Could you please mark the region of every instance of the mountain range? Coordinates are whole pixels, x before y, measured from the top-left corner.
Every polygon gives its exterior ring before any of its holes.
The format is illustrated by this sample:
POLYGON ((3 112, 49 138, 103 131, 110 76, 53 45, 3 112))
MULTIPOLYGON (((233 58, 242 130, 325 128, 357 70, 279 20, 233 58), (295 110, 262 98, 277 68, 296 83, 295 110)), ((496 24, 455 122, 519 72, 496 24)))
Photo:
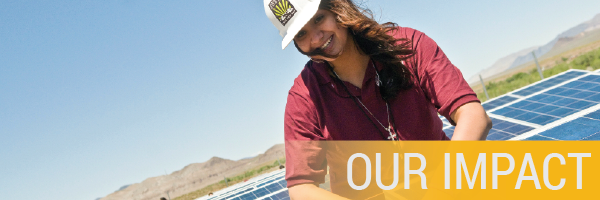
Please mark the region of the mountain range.
POLYGON ((538 59, 548 58, 595 41, 600 41, 600 14, 598 14, 590 20, 589 20, 567 30, 561 33, 551 41, 541 46, 536 46, 527 48, 501 58, 489 67, 481 71, 467 80, 469 84, 477 84, 479 81, 479 74, 485 79, 495 76, 509 70, 523 67, 532 63, 534 59, 532 53, 533 51, 538 59))
POLYGON ((100 199, 101 200, 121 200, 125 199, 132 200, 157 200, 163 197, 167 198, 167 192, 171 199, 197 190, 222 180, 226 177, 233 177, 252 169, 268 164, 273 164, 276 160, 284 157, 284 144, 277 144, 270 148, 264 153, 254 157, 242 159, 235 161, 217 157, 213 157, 202 163, 195 163, 187 165, 182 169, 167 175, 163 175, 149 178, 141 182, 123 186, 116 191, 100 199))

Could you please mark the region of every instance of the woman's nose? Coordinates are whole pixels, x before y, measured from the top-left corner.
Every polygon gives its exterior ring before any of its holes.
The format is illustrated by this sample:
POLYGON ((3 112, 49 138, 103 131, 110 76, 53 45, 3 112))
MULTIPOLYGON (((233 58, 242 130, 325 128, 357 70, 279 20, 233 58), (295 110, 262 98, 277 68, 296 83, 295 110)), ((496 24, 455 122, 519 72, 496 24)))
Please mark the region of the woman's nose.
POLYGON ((316 31, 312 31, 311 38, 311 46, 317 48, 315 47, 320 47, 321 42, 322 44, 323 33, 322 31, 314 30, 316 31))

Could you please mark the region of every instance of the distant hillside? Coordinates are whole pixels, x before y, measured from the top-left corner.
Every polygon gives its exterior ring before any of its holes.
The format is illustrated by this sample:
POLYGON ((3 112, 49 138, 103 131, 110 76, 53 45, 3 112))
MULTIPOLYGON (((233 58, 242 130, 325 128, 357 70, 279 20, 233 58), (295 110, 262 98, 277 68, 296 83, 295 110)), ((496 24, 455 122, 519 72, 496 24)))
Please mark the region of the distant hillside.
POLYGON ((499 59, 491 66, 483 70, 479 73, 471 77, 467 80, 469 84, 478 84, 479 79, 478 75, 480 74, 484 79, 494 77, 508 70, 515 69, 531 64, 533 61, 533 56, 530 52, 535 52, 536 56, 540 59, 551 57, 575 48, 600 40, 600 34, 597 33, 600 31, 600 14, 597 14, 595 17, 563 32, 551 41, 544 45, 537 47, 530 47, 499 59))
POLYGON ((195 191, 213 183, 223 180, 224 177, 233 176, 248 170, 268 163, 270 164, 277 159, 284 157, 284 144, 276 144, 264 153, 251 158, 242 159, 237 161, 230 160, 217 157, 213 157, 207 161, 202 163, 194 163, 187 166, 180 170, 167 175, 148 178, 140 183, 135 183, 128 186, 121 187, 119 190, 104 197, 100 200, 157 200, 161 197, 167 197, 166 192, 172 198, 195 191))

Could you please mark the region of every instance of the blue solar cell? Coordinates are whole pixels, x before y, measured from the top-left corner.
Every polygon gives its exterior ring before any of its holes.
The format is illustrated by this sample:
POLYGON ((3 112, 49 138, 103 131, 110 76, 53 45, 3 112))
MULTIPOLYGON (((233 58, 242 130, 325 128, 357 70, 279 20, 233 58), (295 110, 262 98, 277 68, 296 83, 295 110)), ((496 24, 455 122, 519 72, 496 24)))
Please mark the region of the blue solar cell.
POLYGON ((584 75, 582 74, 587 74, 587 72, 575 71, 569 71, 565 73, 566 75, 577 76, 584 75))
POLYGON ((574 95, 571 96, 575 98, 585 99, 587 97, 591 96, 595 94, 599 94, 598 93, 585 91, 581 91, 583 92, 580 92, 574 95))
POLYGON ((287 188, 287 181, 286 180, 282 180, 278 182, 282 187, 287 188))
POLYGON ((586 82, 578 81, 575 81, 568 83, 560 87, 573 88, 574 88, 586 82))
POLYGON ((545 115, 541 115, 539 116, 525 121, 527 121, 533 123, 542 125, 546 125, 547 124, 555 121, 559 119, 557 118, 545 115))
POLYGON ((600 131, 600 126, 591 125, 587 125, 577 122, 586 122, 585 120, 581 120, 581 118, 566 123, 540 133, 540 135, 546 136, 554 138, 561 140, 580 140, 584 138, 592 135, 600 131))
POLYGON ((544 104, 538 103, 534 103, 536 102, 532 103, 531 103, 525 106, 521 107, 521 109, 527 110, 531 111, 544 106, 544 104))
POLYGON ((513 102, 511 101, 517 100, 517 98, 509 96, 504 96, 499 98, 498 99, 498 100, 508 102, 513 102))
POLYGON ((516 110, 516 109, 512 111, 504 114, 502 115, 508 117, 513 118, 520 115, 525 114, 526 111, 520 110, 516 110))
POLYGON ((485 104, 490 106, 494 106, 495 107, 500 105, 495 102, 497 101, 488 101, 483 104, 485 104))
POLYGON ((594 119, 599 119, 600 121, 600 110, 596 110, 598 111, 595 111, 584 116, 586 117, 594 119))
POLYGON ((562 99, 564 98, 557 96, 551 96, 553 95, 549 96, 545 98, 538 101, 538 102, 545 103, 552 103, 562 99))
POLYGON ((450 128, 443 129, 444 132, 448 138, 452 138, 454 130, 454 127, 450 127, 450 128))
MULTIPOLYGON (((584 117, 581 117, 574 120, 573 121, 573 122, 582 124, 590 126, 592 126, 600 128, 600 120, 593 119, 584 117)), ((600 131, 600 129, 597 130, 600 131)))
POLYGON ((589 91, 600 92, 600 86, 595 87, 586 89, 587 90, 589 91))
POLYGON ((273 183, 264 187, 271 192, 273 192, 283 189, 283 188, 280 184, 276 183, 273 183))
POLYGON ((541 82, 535 85, 537 87, 545 88, 550 87, 556 84, 551 82, 545 81, 543 82, 541 82))
POLYGON ((494 126, 497 124, 504 122, 504 120, 497 119, 493 117, 490 117, 491 120, 494 126))
POLYGON ((600 135, 599 133, 595 133, 595 134, 589 136, 582 139, 583 140, 600 140, 600 135))
POLYGON ((488 111, 497 107, 498 107, 497 105, 487 104, 482 104, 482 106, 484 109, 484 110, 488 111))
POLYGON ((515 136, 501 131, 493 131, 495 132, 490 132, 487 137, 487 140, 506 140, 511 138, 515 136))
POLYGON ((555 140, 547 137, 546 137, 538 135, 533 135, 535 136, 532 136, 528 138, 524 139, 525 140, 555 140))
POLYGON ((522 101, 520 101, 513 104, 508 107, 518 108, 521 108, 526 106, 534 102, 524 100, 522 101))
POLYGON ((600 94, 597 94, 589 96, 585 98, 582 99, 598 102, 600 102, 600 94))
POLYGON ((565 117, 573 113, 577 112, 577 111, 572 109, 566 108, 558 108, 556 109, 551 111, 546 114, 548 114, 554 116, 561 117, 565 117))
POLYGON ((242 200, 253 200, 258 198, 251 192, 250 192, 248 193, 247 193, 238 197, 242 200))
POLYGON ((596 104, 590 102, 584 101, 577 101, 571 104, 567 105, 567 107, 576 109, 581 110, 583 110, 584 109, 592 106, 596 104))
POLYGON ((540 107, 532 111, 535 111, 533 112, 543 113, 545 114, 550 112, 551 111, 556 109, 560 107, 558 107, 550 105, 545 105, 547 106, 540 107))
POLYGON ((509 107, 506 107, 502 108, 492 112, 493 113, 498 115, 502 115, 509 112, 515 111, 516 109, 509 107))
POLYGON ((264 188, 260 188, 252 192, 256 198, 259 198, 267 195, 271 193, 271 192, 264 188))
POLYGON ((600 78, 600 76, 594 75, 590 75, 586 76, 582 78, 578 79, 581 81, 592 81, 598 78, 600 78))
POLYGON ((273 200, 273 199, 269 197, 265 197, 265 198, 262 199, 264 200, 273 200))
POLYGON ((289 199, 289 194, 287 190, 280 192, 270 197, 274 200, 280 200, 289 199))
POLYGON ((525 132, 532 130, 533 128, 530 127, 517 124, 504 130, 505 131, 513 134, 518 135, 525 132))
POLYGON ((260 184, 257 185, 256 188, 259 188, 265 185, 273 182, 279 179, 272 179, 270 180, 269 180, 260 184))
POLYGON ((578 101, 577 100, 568 98, 564 98, 564 99, 557 101, 551 104, 554 104, 552 105, 565 106, 571 104, 574 102, 578 101))
POLYGON ((525 112, 524 114, 514 117, 516 119, 523 120, 523 121, 534 118, 538 116, 540 116, 540 114, 531 112, 525 112))
POLYGON ((494 123, 492 128, 494 129, 503 130, 514 125, 513 123, 509 123, 504 122, 500 123, 494 123))
POLYGON ((549 95, 545 94, 540 94, 527 98, 527 100, 532 101, 538 101, 547 97, 549 97, 549 95))
POLYGON ((560 88, 555 88, 545 92, 547 94, 557 94, 562 92, 566 90, 567 89, 563 88, 558 87, 560 88))
POLYGON ((600 83, 600 79, 595 79, 593 80, 590 81, 593 82, 600 83))
POLYGON ((545 89, 548 87, 544 87, 536 85, 534 86, 532 86, 527 89, 532 90, 535 92, 537 92, 545 89))
MULTIPOLYGON (((243 193, 246 192, 253 190, 253 188, 248 188, 242 191, 237 192, 224 198, 225 199, 229 199, 233 197, 243 193)), ((236 191, 239 189, 234 190, 236 191)))
POLYGON ((508 96, 504 96, 490 101, 488 101, 482 104, 485 110, 490 110, 500 106, 504 105, 513 101, 517 99, 517 98, 512 97, 508 96))
POLYGON ((569 89, 567 90, 566 90, 560 93, 559 93, 555 95, 564 96, 571 96, 575 94, 580 92, 579 90, 573 89, 569 89))
POLYGON ((597 83, 583 83, 583 84, 576 86, 575 89, 586 90, 599 86, 597 83))

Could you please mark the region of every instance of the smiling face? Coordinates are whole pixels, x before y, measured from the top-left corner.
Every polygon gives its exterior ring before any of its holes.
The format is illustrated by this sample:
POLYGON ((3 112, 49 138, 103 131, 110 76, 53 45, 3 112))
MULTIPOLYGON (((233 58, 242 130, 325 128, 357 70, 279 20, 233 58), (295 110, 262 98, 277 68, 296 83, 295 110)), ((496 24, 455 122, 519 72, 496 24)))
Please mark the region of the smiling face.
POLYGON ((329 11, 320 9, 316 13, 296 35, 294 41, 296 46, 300 52, 314 59, 329 61, 333 61, 341 55, 347 47, 349 38, 348 29, 339 25, 336 20, 335 14, 329 11))

